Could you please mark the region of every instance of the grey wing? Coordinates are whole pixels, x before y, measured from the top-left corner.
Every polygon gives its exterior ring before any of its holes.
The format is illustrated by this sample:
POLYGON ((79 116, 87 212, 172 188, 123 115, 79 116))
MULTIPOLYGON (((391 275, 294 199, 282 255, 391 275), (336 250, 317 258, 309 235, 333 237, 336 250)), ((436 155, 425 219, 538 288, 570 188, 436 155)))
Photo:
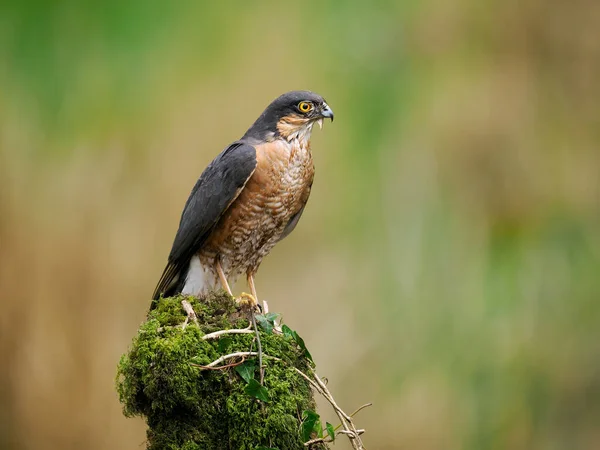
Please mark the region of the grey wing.
POLYGON ((237 141, 219 154, 204 171, 196 183, 187 201, 182 214, 178 230, 168 259, 168 263, 154 291, 153 299, 158 300, 161 295, 166 296, 170 295, 187 268, 191 259, 200 249, 223 214, 239 195, 256 168, 256 151, 254 147, 237 141))
POLYGON ((293 231, 298 223, 306 205, 304 205, 298 212, 293 215, 286 225, 283 231, 281 236, 279 237, 279 241, 283 240, 286 237, 293 231))

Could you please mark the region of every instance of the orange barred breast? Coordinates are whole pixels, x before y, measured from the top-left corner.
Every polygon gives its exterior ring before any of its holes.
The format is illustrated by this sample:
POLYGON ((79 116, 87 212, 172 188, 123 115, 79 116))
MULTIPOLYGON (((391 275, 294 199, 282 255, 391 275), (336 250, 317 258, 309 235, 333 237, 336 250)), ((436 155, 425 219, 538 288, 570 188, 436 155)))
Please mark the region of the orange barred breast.
POLYGON ((245 187, 220 220, 199 254, 203 267, 214 267, 215 258, 219 256, 226 278, 234 278, 243 273, 254 274, 264 258, 281 238, 287 224, 304 206, 308 199, 314 176, 314 166, 309 144, 302 145, 296 140, 289 144, 284 139, 255 146, 257 154, 257 167, 245 187))

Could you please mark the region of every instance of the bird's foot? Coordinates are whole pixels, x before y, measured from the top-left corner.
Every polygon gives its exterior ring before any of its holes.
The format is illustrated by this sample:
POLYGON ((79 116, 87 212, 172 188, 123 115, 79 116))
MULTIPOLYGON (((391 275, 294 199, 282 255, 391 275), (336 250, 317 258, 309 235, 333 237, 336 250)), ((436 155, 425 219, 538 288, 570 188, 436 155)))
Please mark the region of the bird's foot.
POLYGON ((237 304, 241 306, 241 307, 250 311, 259 311, 260 308, 256 299, 254 296, 248 293, 242 292, 240 296, 236 300, 237 304))

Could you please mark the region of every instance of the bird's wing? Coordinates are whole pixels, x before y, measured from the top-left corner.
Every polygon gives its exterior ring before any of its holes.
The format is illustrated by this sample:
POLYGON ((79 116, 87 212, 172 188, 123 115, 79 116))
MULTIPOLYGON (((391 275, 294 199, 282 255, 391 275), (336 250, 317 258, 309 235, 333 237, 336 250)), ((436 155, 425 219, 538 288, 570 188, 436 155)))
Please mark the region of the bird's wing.
POLYGON ((187 269, 192 256, 198 252, 221 217, 243 189, 256 168, 256 151, 253 146, 240 142, 236 142, 227 148, 213 160, 201 175, 193 188, 184 208, 177 233, 168 259, 168 263, 157 285, 153 295, 154 300, 168 292, 178 282, 183 270, 187 269))
POLYGON ((294 230, 300 219, 304 210, 305 206, 305 204, 299 211, 292 216, 286 225, 280 237, 279 236, 279 241, 283 240, 286 237, 294 230))

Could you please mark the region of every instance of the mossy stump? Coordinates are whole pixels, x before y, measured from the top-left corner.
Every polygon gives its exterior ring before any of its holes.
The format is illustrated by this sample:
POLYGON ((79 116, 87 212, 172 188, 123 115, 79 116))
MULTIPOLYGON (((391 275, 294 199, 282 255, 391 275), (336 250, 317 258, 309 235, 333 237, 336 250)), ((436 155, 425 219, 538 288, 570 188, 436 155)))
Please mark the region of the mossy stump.
MULTIPOLYGON (((247 383, 233 366, 216 370, 207 370, 202 368, 222 356, 236 352, 256 351, 255 334, 225 334, 216 339, 202 340, 203 335, 220 330, 247 327, 249 322, 230 296, 223 293, 213 293, 205 299, 199 300, 192 297, 177 297, 162 299, 141 326, 127 354, 123 355, 118 366, 117 389, 126 416, 143 416, 148 424, 147 437, 147 449, 174 449, 248 450, 265 449, 293 450, 305 449, 300 430, 303 411, 316 409, 310 384, 292 368, 294 367, 307 374, 309 362, 294 341, 279 334, 260 331, 263 354, 279 359, 264 358, 264 385, 268 392, 268 401, 261 401, 247 393, 247 383), (183 329, 180 325, 187 319, 181 301, 186 299, 192 306, 198 317, 198 325, 191 322, 183 329)), ((258 362, 252 375, 258 380, 258 362)), ((322 444, 313 448, 326 449, 322 444)))

